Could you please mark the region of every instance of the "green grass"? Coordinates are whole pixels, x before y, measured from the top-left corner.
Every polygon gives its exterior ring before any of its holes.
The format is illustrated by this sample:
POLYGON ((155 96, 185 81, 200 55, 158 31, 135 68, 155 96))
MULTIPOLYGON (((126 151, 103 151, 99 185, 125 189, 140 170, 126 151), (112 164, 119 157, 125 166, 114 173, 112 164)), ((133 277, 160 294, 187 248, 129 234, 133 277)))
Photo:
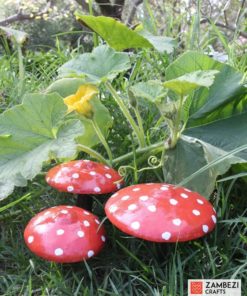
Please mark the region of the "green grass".
MULTIPOLYGON (((49 188, 44 181, 44 175, 40 174, 25 188, 19 188, 7 199, 0 202, 0 295, 5 296, 28 295, 62 295, 127 295, 183 296, 187 294, 187 280, 206 278, 230 279, 231 278, 242 279, 243 294, 247 288, 247 226, 246 213, 247 203, 246 194, 247 184, 240 180, 218 183, 217 193, 212 196, 211 201, 215 206, 218 216, 218 222, 215 230, 204 238, 192 242, 176 244, 157 244, 137 239, 127 236, 116 229, 106 219, 105 223, 108 239, 106 245, 102 252, 96 257, 84 262, 73 264, 56 264, 45 261, 37 257, 26 248, 23 238, 23 233, 25 226, 34 215, 45 208, 60 204, 74 204, 75 200, 67 194, 60 194, 49 188)), ((39 91, 44 89, 55 77, 57 67, 69 59, 69 54, 54 50, 47 53, 27 53, 24 61, 26 68, 25 92, 39 91)), ((21 101, 21 97, 15 97, 18 85, 18 64, 15 53, 1 58, 0 71, 1 98, 0 103, 1 111, 21 101)), ((114 128, 111 132, 109 139, 115 156, 123 154, 134 149, 129 128, 110 96, 103 99, 104 104, 110 109, 114 119, 114 128)), ((143 80, 161 78, 169 61, 167 56, 163 57, 162 64, 158 64, 159 56, 147 51, 141 54, 129 78, 133 83, 143 80)), ((157 119, 150 104, 142 102, 142 115, 145 120, 145 129, 150 128, 157 119)), ((160 168, 154 171, 146 171, 138 174, 139 182, 159 181, 162 176, 160 168)), ((94 213, 104 220, 105 215, 103 210, 107 195, 94 203, 94 213)), ((160 128, 166 128, 158 126, 149 131, 151 140, 160 140, 160 128)), ((132 170, 128 170, 126 178, 127 185, 137 182, 132 170)), ((125 91, 125 76, 120 76, 116 83, 125 91)), ((102 147, 96 147, 100 152, 105 153, 102 147)))

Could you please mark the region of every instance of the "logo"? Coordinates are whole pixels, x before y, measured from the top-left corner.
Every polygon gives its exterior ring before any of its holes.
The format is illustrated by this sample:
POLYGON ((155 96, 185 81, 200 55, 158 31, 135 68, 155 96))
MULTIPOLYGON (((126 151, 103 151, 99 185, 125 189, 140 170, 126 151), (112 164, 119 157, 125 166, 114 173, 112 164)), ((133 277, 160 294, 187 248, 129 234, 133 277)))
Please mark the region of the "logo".
POLYGON ((232 296, 241 296, 241 280, 213 280, 205 279, 203 280, 188 280, 188 296, 213 296, 217 295, 232 296))
POLYGON ((203 293, 203 282, 201 281, 191 281, 190 284, 190 289, 191 295, 198 294, 196 295, 201 294, 203 293))

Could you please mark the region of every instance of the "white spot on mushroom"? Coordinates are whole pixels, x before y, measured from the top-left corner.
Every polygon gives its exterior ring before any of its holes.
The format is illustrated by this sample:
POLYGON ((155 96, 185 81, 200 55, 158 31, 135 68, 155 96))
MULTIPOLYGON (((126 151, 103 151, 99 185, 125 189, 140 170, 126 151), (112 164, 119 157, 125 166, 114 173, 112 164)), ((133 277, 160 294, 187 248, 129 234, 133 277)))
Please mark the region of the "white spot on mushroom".
POLYGON ((95 219, 96 224, 100 224, 100 221, 97 219, 95 219))
POLYGON ((70 186, 67 187, 67 191, 70 192, 72 192, 74 189, 74 187, 70 185, 70 186))
POLYGON ((73 206, 66 206, 66 208, 70 208, 69 209, 73 208, 73 206))
POLYGON ((162 236, 162 239, 167 240, 169 240, 171 236, 171 233, 169 232, 163 232, 161 236, 162 236))
POLYGON ((213 222, 216 223, 217 221, 216 216, 214 215, 211 216, 213 222))
POLYGON ((180 196, 185 199, 189 198, 188 197, 188 195, 184 193, 181 193, 180 196))
POLYGON ((89 227, 90 225, 90 223, 86 220, 84 220, 83 223, 85 227, 89 227))
POLYGON ((144 196, 140 196, 139 199, 142 201, 146 201, 150 198, 148 196, 142 195, 144 196))
POLYGON ((113 178, 112 177, 111 175, 107 173, 106 175, 105 173, 105 177, 109 179, 113 178))
POLYGON ((87 254, 89 258, 93 256, 94 255, 94 251, 93 250, 89 250, 87 254))
POLYGON ((83 231, 81 231, 81 230, 77 232, 77 236, 81 238, 85 236, 83 235, 85 235, 83 231))
POLYGON ((85 158, 84 162, 90 162, 90 160, 86 159, 85 158))
POLYGON ((202 205, 203 204, 205 203, 200 199, 197 199, 197 203, 202 205))
POLYGON ((63 255, 63 249, 59 248, 55 249, 54 253, 56 256, 60 256, 63 255))
POLYGON ((177 226, 181 225, 182 221, 178 218, 174 219, 173 218, 172 223, 177 226))
POLYGON ((111 169, 109 167, 105 165, 104 168, 108 170, 111 169))
POLYGON ((135 221, 131 223, 131 228, 135 230, 138 230, 140 227, 140 222, 136 221, 135 221))
POLYGON ((106 241, 106 237, 103 235, 102 234, 101 239, 104 243, 106 241))
POLYGON ((124 201, 128 200, 130 197, 129 195, 126 195, 122 197, 121 200, 124 201))
POLYGON ((117 196, 118 194, 119 193, 114 193, 111 197, 113 198, 117 196))
POLYGON ((199 216, 200 215, 200 211, 199 210, 193 209, 192 212, 195 216, 199 216))
POLYGON ((206 233, 208 232, 209 228, 207 225, 203 225, 202 228, 203 232, 206 233))
POLYGON ((64 214, 68 214, 68 211, 66 210, 61 210, 61 213, 64 214))
POLYGON ((50 211, 46 211, 44 214, 44 216, 51 214, 50 213, 50 211))
POLYGON ((58 229, 56 232, 57 235, 61 235, 64 234, 64 230, 62 229, 58 229))
POLYGON ((94 171, 92 171, 88 173, 92 176, 95 176, 96 174, 96 172, 94 171))
POLYGON ((171 205, 177 205, 178 201, 175 199, 171 198, 169 201, 171 205))
POLYGON ((137 209, 137 205, 135 204, 131 204, 128 206, 128 210, 132 211, 137 209))
POLYGON ((119 183, 116 184, 118 190, 119 189, 121 188, 121 184, 119 183))
POLYGON ((216 213, 215 207, 214 209, 213 207, 213 211, 216 213))
POLYGON ((78 174, 80 173, 73 173, 72 176, 72 178, 77 179, 78 179, 80 175, 78 174))
POLYGON ((109 209, 110 213, 114 213, 115 212, 119 209, 118 208, 116 205, 111 205, 109 209))
POLYGON ((168 191, 170 189, 166 186, 162 186, 161 188, 160 186, 160 190, 164 191, 168 191))
POLYGON ((48 183, 50 181, 50 177, 47 177, 46 180, 48 183))
POLYGON ((82 212, 86 215, 90 215, 90 213, 86 211, 84 211, 82 212))
POLYGON ((28 239, 28 243, 30 243, 31 244, 34 240, 34 236, 29 236, 28 239))
POLYGON ((155 205, 151 205, 146 208, 151 212, 156 212, 157 209, 155 205))
POLYGON ((100 187, 95 187, 94 190, 94 192, 100 192, 101 191, 100 187))
POLYGON ((136 192, 140 190, 140 189, 141 188, 137 187, 132 190, 132 191, 136 192))

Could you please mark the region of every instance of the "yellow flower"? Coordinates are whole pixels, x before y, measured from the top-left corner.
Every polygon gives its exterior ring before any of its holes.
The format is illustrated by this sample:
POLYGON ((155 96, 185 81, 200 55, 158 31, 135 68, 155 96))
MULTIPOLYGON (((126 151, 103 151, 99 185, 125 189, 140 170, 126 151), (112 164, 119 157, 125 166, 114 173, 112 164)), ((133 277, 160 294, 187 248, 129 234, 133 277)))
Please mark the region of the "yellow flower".
POLYGON ((68 113, 75 111, 87 117, 91 117, 92 113, 92 107, 88 100, 92 99, 98 92, 98 90, 94 85, 86 84, 79 87, 76 93, 65 98, 64 99, 64 103, 67 105, 68 109, 68 113))

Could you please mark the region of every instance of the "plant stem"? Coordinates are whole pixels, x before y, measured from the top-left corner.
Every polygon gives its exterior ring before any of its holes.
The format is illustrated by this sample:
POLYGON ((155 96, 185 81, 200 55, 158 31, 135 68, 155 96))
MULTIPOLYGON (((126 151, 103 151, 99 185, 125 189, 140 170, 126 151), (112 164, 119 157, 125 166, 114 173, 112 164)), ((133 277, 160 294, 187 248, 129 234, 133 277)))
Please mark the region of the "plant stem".
POLYGON ((96 133, 105 149, 108 155, 110 162, 111 163, 112 163, 112 159, 113 159, 111 150, 107 142, 98 125, 95 119, 92 119, 92 124, 96 133))
POLYGON ((175 121, 173 129, 171 131, 171 141, 170 148, 174 148, 177 143, 178 140, 180 136, 180 128, 181 114, 184 97, 182 94, 179 101, 179 104, 175 121))
POLYGON ((24 68, 23 57, 21 46, 18 43, 17 45, 18 58, 19 68, 19 80, 18 91, 18 95, 20 96, 22 95, 24 82, 25 74, 24 68))
POLYGON ((92 157, 103 163, 107 164, 108 166, 112 166, 111 165, 108 160, 107 160, 100 154, 96 151, 84 145, 80 144, 78 144, 77 147, 81 149, 80 150, 88 154, 92 157))
POLYGON ((136 134, 140 147, 145 147, 145 140, 139 129, 139 128, 131 115, 128 109, 125 105, 122 100, 119 96, 116 91, 109 82, 107 82, 105 83, 108 90, 109 90, 113 97, 116 102, 120 108, 122 112, 128 121, 132 128, 136 134))
POLYGON ((143 140, 144 138, 145 147, 146 145, 145 137, 145 133, 144 131, 142 119, 138 108, 138 104, 134 109, 134 110, 137 120, 140 132, 142 135, 143 140))
MULTIPOLYGON (((135 155, 140 154, 152 151, 152 150, 156 150, 158 148, 162 148, 160 147, 164 146, 164 142, 162 141, 146 147, 135 150, 135 155)), ((125 161, 126 160, 132 157, 133 157, 133 152, 130 152, 117 158, 113 159, 112 163, 114 164, 125 161)))

